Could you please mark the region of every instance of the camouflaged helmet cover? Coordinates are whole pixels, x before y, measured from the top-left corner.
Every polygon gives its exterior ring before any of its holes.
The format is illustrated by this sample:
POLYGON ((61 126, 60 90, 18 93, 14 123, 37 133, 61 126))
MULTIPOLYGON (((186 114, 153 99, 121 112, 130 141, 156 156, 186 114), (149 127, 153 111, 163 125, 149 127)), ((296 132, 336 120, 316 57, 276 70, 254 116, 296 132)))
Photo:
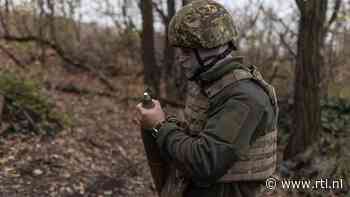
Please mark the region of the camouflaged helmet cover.
POLYGON ((197 0, 185 6, 177 12, 170 22, 168 36, 170 44, 175 47, 194 48, 214 48, 232 41, 234 42, 238 35, 232 17, 224 7, 218 3, 212 0, 197 0))

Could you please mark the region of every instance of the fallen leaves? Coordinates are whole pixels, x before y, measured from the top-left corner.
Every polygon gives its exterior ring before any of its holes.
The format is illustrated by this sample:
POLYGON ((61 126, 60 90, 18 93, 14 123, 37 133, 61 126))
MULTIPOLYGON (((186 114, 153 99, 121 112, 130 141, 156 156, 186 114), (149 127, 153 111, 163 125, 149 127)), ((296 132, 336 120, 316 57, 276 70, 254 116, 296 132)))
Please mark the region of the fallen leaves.
POLYGON ((60 108, 68 111, 73 115, 74 123, 73 127, 62 131, 56 137, 36 136, 25 136, 18 134, 0 140, 0 164, 1 168, 0 175, 0 196, 4 194, 8 197, 19 195, 26 196, 29 192, 31 196, 50 196, 54 197, 69 196, 90 196, 94 197, 123 196, 150 196, 154 193, 150 190, 151 180, 138 129, 130 120, 128 113, 129 108, 122 103, 118 103, 110 98, 95 96, 83 96, 62 94, 61 92, 50 92, 52 98, 59 100, 60 108))

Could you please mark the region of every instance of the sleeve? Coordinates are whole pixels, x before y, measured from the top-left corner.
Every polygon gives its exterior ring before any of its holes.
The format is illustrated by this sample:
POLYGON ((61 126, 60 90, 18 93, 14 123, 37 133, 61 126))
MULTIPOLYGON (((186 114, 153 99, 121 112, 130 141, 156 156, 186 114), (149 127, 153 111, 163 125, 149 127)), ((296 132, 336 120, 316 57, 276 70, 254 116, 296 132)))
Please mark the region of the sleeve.
POLYGON ((208 118, 206 126, 199 136, 195 137, 189 136, 184 132, 174 123, 166 123, 161 127, 157 142, 164 154, 169 158, 179 164, 185 169, 193 181, 204 184, 209 184, 214 182, 226 173, 226 172, 233 164, 239 158, 240 152, 246 150, 249 146, 250 140, 261 118, 262 113, 255 109, 252 110, 250 106, 240 101, 230 99, 223 104, 212 111, 208 118))

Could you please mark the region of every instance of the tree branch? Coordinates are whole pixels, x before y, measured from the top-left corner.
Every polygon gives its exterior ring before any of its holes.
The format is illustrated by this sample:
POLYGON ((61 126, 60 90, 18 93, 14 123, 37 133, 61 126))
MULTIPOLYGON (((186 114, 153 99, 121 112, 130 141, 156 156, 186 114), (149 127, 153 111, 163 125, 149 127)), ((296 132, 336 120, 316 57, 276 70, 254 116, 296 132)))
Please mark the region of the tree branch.
POLYGON ((5 104, 5 100, 4 95, 0 94, 0 130, 1 128, 0 133, 3 133, 1 132, 2 130, 2 124, 1 123, 3 122, 2 117, 5 104))
POLYGON ((285 35, 290 32, 291 36, 296 37, 297 35, 297 33, 290 29, 290 27, 280 18, 273 13, 271 12, 267 12, 263 7, 259 8, 262 10, 264 14, 268 16, 271 20, 277 22, 282 25, 285 31, 283 33, 281 32, 277 32, 279 36, 281 43, 293 57, 294 58, 298 57, 297 56, 296 52, 295 52, 287 41, 286 42, 285 35))
POLYGON ((24 64, 23 64, 21 60, 20 60, 12 53, 2 45, 0 45, 0 50, 8 56, 14 63, 22 68, 26 68, 24 64))
POLYGON ((326 30, 330 29, 329 28, 337 18, 338 16, 339 11, 342 3, 342 0, 336 0, 335 3, 333 11, 331 16, 328 22, 327 21, 326 30))
POLYGON ((277 14, 271 13, 269 12, 264 9, 265 8, 261 6, 260 8, 265 15, 269 16, 270 19, 277 22, 281 24, 286 31, 292 34, 293 37, 296 37, 297 35, 296 31, 295 33, 291 28, 290 30, 290 25, 287 25, 284 20, 276 15, 277 14))
POLYGON ((84 69, 96 75, 101 82, 107 86, 110 90, 114 91, 116 90, 114 86, 112 84, 103 73, 98 71, 98 70, 93 68, 93 66, 87 65, 79 61, 74 60, 67 56, 63 49, 58 45, 52 42, 45 40, 45 39, 34 36, 19 37, 11 35, 5 35, 0 39, 3 39, 10 42, 23 42, 21 43, 30 42, 36 42, 47 46, 54 50, 62 59, 62 60, 75 67, 84 69))
POLYGON ((158 4, 154 2, 152 2, 153 6, 158 14, 159 14, 161 18, 164 25, 165 25, 167 24, 169 19, 168 18, 168 17, 161 8, 159 8, 158 4))
POLYGON ((273 82, 277 77, 278 70, 278 66, 274 66, 273 72, 270 77, 269 79, 269 83, 272 84, 273 82))
POLYGON ((281 43, 294 58, 298 57, 297 56, 296 52, 294 52, 294 51, 290 45, 289 45, 285 39, 285 35, 284 35, 281 33, 279 33, 279 35, 281 43))
POLYGON ((296 3, 298 8, 299 8, 300 12, 304 12, 305 2, 305 0, 295 0, 296 3))
POLYGON ((255 26, 258 20, 260 15, 260 11, 263 11, 263 8, 261 3, 258 7, 259 7, 258 12, 253 16, 249 18, 247 24, 249 24, 249 25, 245 27, 245 28, 241 30, 240 39, 246 39, 247 37, 248 31, 249 33, 248 29, 249 30, 255 26))
POLYGON ((0 23, 2 27, 1 27, 5 34, 8 34, 8 26, 6 22, 8 18, 9 12, 9 2, 6 0, 5 3, 5 12, 6 16, 4 16, 3 11, 0 11, 0 23))

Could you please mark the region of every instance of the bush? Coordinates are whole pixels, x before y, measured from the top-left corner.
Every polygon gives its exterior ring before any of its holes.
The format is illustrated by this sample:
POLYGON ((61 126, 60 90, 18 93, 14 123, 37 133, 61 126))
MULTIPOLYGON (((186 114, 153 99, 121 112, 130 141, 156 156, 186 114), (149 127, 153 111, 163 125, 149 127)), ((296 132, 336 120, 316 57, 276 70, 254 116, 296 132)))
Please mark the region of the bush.
MULTIPOLYGON (((349 142, 350 138, 350 100, 333 97, 329 98, 321 99, 321 120, 322 128, 320 132, 320 139, 303 152, 283 163, 282 173, 291 178, 308 178, 314 180, 327 177, 328 178, 337 179, 341 178, 344 179, 344 188, 341 190, 334 191, 333 196, 339 196, 350 195, 350 146, 349 142)), ((318 196, 322 195, 329 196, 330 193, 326 193, 320 190, 321 191, 307 191, 303 194, 307 196, 318 196)))
POLYGON ((40 84, 32 80, 22 80, 16 77, 16 75, 11 73, 0 73, 0 94, 4 96, 5 100, 4 108, 2 116, 3 121, 7 126, 4 132, 9 133, 17 132, 24 133, 47 134, 53 134, 63 129, 68 120, 66 114, 61 114, 54 110, 55 106, 49 99, 48 97, 41 92, 40 84))
POLYGON ((330 98, 322 99, 321 104, 322 110, 321 119, 322 127, 327 131, 334 132, 332 133, 336 134, 336 132, 345 131, 350 131, 350 102, 349 100, 333 97, 330 98))
MULTIPOLYGON (((336 97, 328 97, 330 98, 325 98, 321 100, 321 126, 323 130, 331 133, 334 135, 338 135, 345 132, 342 131, 350 131, 350 100, 348 100, 336 97)), ((289 110, 289 106, 282 105, 280 107, 279 120, 278 124, 281 135, 280 134, 280 139, 282 143, 287 143, 288 138, 290 133, 290 129, 292 122, 292 111, 289 110)))

